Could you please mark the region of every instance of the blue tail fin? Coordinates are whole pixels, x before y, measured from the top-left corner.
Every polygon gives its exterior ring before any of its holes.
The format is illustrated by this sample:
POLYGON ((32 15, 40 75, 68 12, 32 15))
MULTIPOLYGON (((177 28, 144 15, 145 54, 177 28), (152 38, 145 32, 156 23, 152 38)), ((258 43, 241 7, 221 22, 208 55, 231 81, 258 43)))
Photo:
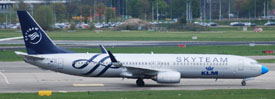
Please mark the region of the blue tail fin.
POLYGON ((56 46, 44 31, 36 22, 32 17, 27 11, 17 11, 18 16, 20 23, 23 36, 24 41, 25 43, 26 49, 28 54, 45 54, 62 53, 72 53, 72 51, 67 50, 60 47, 56 46))

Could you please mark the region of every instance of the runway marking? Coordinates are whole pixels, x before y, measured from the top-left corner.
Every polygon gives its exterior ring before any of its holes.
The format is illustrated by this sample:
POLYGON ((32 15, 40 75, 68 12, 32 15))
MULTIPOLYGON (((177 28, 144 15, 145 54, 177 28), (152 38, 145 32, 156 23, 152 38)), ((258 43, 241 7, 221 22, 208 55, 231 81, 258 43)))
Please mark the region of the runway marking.
POLYGON ((10 84, 5 74, 0 71, 0 73, 3 77, 6 83, 9 84, 10 84))
POLYGON ((105 85, 103 84, 73 84, 73 86, 78 87, 103 87, 105 85))

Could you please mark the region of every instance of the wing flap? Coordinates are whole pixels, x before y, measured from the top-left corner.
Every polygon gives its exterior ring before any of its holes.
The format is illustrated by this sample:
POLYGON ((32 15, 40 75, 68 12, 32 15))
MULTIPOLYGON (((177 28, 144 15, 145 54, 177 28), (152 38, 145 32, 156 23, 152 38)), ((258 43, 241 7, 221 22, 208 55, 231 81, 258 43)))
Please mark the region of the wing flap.
POLYGON ((120 67, 124 67, 126 70, 120 74, 122 75, 120 76, 129 77, 129 78, 133 77, 133 78, 141 76, 153 76, 157 74, 158 72, 167 71, 173 71, 171 70, 166 70, 162 69, 150 68, 145 67, 133 66, 127 66, 124 65, 120 67))

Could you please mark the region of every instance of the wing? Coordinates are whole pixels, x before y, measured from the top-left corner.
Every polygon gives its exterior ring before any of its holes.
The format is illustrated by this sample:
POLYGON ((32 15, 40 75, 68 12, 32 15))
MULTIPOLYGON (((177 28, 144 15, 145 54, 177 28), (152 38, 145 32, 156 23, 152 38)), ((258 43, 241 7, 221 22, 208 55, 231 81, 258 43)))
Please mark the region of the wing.
POLYGON ((171 70, 166 70, 154 68, 141 67, 135 66, 124 66, 124 65, 120 67, 124 68, 124 70, 121 74, 121 76, 125 77, 134 78, 142 77, 153 76, 157 74, 158 72, 167 71, 173 71, 171 70))
POLYGON ((123 73, 122 71, 121 76, 131 78, 145 77, 152 76, 156 75, 158 72, 167 71, 173 71, 171 70, 156 68, 145 67, 137 66, 124 65, 118 61, 117 60, 110 51, 107 51, 110 57, 112 64, 115 66, 124 68, 123 73))
POLYGON ((42 60, 46 58, 36 55, 30 55, 26 53, 15 51, 16 54, 25 58, 33 59, 37 59, 42 60))

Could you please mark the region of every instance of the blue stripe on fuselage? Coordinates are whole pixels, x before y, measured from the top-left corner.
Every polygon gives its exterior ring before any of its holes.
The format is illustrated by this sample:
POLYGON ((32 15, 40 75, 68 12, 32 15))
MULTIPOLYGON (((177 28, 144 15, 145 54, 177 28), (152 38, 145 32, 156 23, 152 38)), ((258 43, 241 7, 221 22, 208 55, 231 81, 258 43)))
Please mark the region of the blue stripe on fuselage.
POLYGON ((95 66, 88 72, 81 75, 88 75, 94 72, 100 65, 100 63, 104 62, 105 60, 109 58, 109 56, 107 56, 105 57, 98 62, 96 66, 95 66))

